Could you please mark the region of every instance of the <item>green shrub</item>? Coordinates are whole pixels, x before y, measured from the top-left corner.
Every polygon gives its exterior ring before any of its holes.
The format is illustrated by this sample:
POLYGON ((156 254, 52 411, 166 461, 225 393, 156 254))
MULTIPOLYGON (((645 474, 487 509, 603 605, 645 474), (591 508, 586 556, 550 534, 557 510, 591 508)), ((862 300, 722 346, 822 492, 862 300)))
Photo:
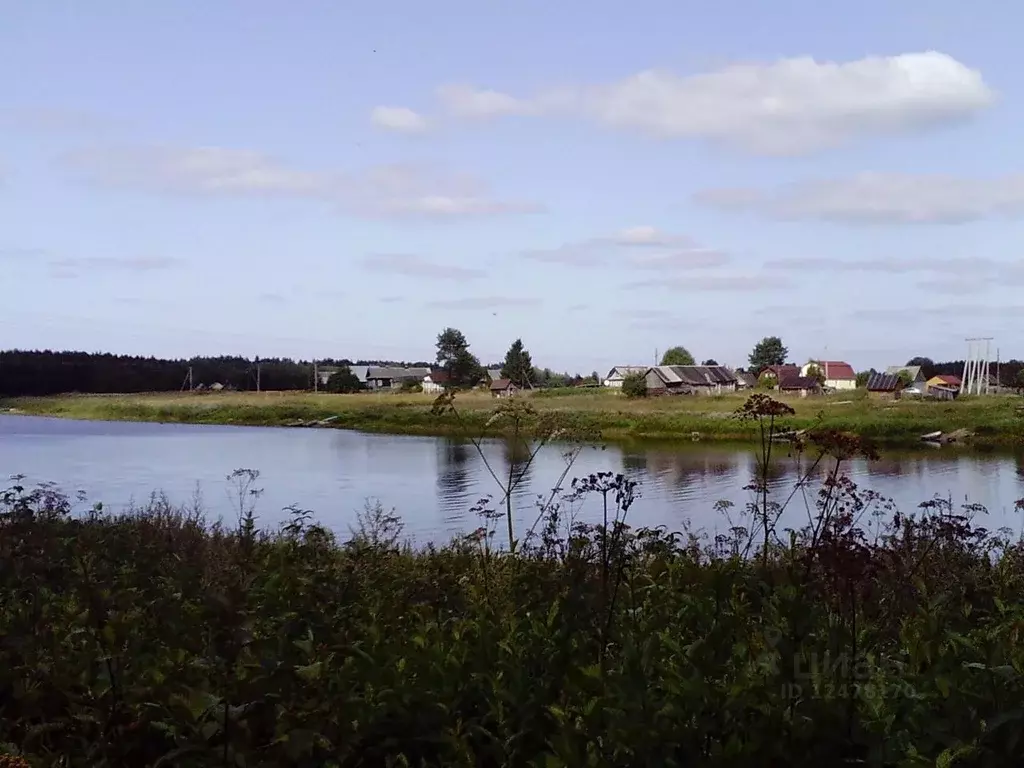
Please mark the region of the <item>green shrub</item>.
POLYGON ((629 398, 637 398, 646 397, 648 393, 645 375, 640 373, 632 373, 623 378, 622 391, 625 396, 629 398))

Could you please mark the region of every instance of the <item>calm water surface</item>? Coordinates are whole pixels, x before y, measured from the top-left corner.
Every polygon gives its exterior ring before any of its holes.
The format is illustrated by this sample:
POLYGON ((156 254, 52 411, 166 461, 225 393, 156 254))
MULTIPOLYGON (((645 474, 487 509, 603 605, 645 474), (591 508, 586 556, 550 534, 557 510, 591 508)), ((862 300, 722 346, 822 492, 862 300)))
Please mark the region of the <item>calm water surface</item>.
MULTIPOLYGON (((469 509, 485 494, 502 495, 474 446, 455 439, 364 434, 348 431, 92 422, 0 415, 0 477, 25 474, 28 483, 53 482, 68 492, 80 492, 114 510, 145 500, 155 491, 164 492, 174 503, 188 503, 198 494, 211 515, 233 518, 228 474, 239 467, 260 470, 258 485, 264 489, 257 511, 262 525, 272 527, 286 518, 284 508, 292 504, 313 511, 320 522, 346 534, 368 499, 400 512, 407 532, 416 542, 443 541, 477 527, 480 521, 469 509)), ((573 465, 569 478, 600 471, 621 472, 638 481, 640 497, 629 514, 634 525, 666 525, 678 531, 686 522, 710 532, 728 528, 728 523, 713 507, 722 498, 741 506, 751 499, 743 487, 751 481, 755 464, 753 451, 745 447, 685 443, 586 448, 573 465)), ((1024 495, 1024 454, 968 453, 946 447, 887 455, 877 462, 851 462, 848 474, 860 485, 892 498, 904 512, 937 495, 984 505, 990 510, 985 526, 1021 528, 1013 503, 1024 495)), ((544 447, 526 471, 513 497, 520 519, 517 530, 534 522, 537 495, 548 495, 566 466, 560 447, 544 447)), ((506 441, 485 442, 482 452, 499 477, 508 477, 510 462, 523 471, 523 450, 513 451, 506 441)), ((778 461, 776 486, 779 499, 788 495, 806 460, 783 456, 778 461)), ((803 501, 791 504, 783 521, 796 526, 807 519, 803 501)), ((579 518, 596 521, 599 510, 593 502, 580 507, 579 518)))

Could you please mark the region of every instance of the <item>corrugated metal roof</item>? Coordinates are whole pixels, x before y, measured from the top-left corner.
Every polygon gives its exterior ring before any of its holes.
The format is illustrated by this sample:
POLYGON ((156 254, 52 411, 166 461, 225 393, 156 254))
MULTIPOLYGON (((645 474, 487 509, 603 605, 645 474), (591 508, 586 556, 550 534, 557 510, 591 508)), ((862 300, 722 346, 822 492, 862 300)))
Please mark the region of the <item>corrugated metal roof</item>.
POLYGON ((902 372, 906 372, 910 376, 912 380, 917 380, 921 373, 921 366, 889 366, 885 372, 888 375, 897 375, 902 372))
POLYGON ((681 382, 694 386, 703 386, 735 383, 737 380, 734 374, 724 366, 659 366, 659 369, 668 369, 681 382))
POLYGON ((431 374, 430 368, 410 368, 369 366, 367 373, 367 379, 400 379, 423 378, 431 374))
POLYGON ((815 389, 819 387, 819 383, 814 377, 794 376, 783 378, 779 383, 779 387, 781 391, 794 390, 815 389))
POLYGON ((890 392, 895 392, 903 387, 898 374, 888 373, 874 373, 868 378, 867 387, 867 391, 890 392))

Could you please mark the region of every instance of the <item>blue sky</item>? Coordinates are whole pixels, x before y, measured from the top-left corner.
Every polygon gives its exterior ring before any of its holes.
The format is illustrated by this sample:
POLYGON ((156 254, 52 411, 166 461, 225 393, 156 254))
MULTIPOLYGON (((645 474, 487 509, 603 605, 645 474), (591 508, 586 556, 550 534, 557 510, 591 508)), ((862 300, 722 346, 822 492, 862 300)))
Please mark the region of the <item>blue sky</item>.
POLYGON ((761 335, 781 334, 795 361, 826 355, 864 368, 899 363, 918 353, 941 359, 963 356, 965 335, 994 336, 1003 358, 1024 353, 1014 334, 1024 318, 1022 240, 1024 85, 1017 37, 1024 12, 992 3, 989 13, 947 0, 858 3, 774 2, 352 3, 247 1, 217 3, 23 2, 0 0, 0 285, 0 348, 67 348, 174 356, 223 354, 419 359, 432 357, 436 334, 448 324, 462 329, 483 361, 496 360, 520 336, 541 366, 582 371, 649 361, 658 349, 682 343, 697 356, 740 366, 761 335))

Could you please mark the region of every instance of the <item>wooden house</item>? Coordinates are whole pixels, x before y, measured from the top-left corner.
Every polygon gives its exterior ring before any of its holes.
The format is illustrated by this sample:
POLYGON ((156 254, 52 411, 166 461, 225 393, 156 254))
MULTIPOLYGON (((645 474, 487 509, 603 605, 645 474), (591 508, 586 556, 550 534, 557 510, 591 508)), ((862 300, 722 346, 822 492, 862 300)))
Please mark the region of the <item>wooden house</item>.
POLYGON ((489 389, 493 397, 502 398, 511 397, 519 392, 519 388, 509 379, 498 379, 491 382, 489 389))

